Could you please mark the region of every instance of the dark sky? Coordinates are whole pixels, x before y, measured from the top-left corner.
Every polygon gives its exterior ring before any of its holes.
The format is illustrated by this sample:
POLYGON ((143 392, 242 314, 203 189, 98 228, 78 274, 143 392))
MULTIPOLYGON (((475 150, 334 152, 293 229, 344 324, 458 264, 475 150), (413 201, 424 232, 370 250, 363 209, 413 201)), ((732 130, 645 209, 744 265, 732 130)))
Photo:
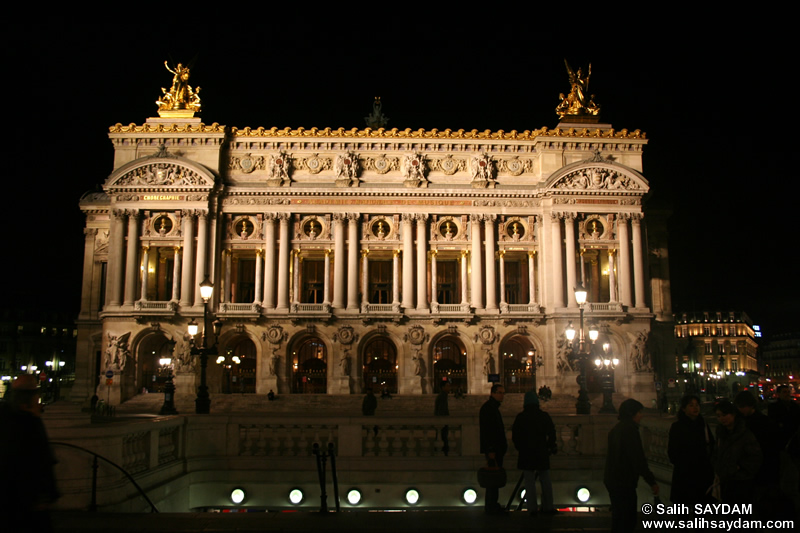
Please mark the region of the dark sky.
POLYGON ((556 126, 558 94, 569 90, 563 58, 576 67, 592 63, 591 89, 602 108, 602 119, 617 129, 642 129, 650 140, 644 154, 644 175, 651 183, 651 205, 673 210, 669 225, 674 310, 743 310, 768 333, 797 327, 795 259, 786 239, 797 176, 794 163, 794 62, 789 34, 776 27, 770 37, 746 38, 734 29, 713 33, 686 27, 610 38, 609 31, 581 39, 569 39, 564 32, 515 31, 488 23, 493 29, 449 34, 446 23, 356 25, 348 32, 322 19, 297 26, 250 23, 230 29, 208 25, 193 26, 184 36, 169 24, 80 27, 50 23, 2 28, 4 66, 16 85, 5 99, 3 142, 6 158, 4 227, 11 238, 6 249, 4 304, 57 307, 77 315, 82 262, 83 218, 77 206, 80 195, 104 181, 112 169, 112 150, 106 131, 116 122, 141 124, 156 113, 155 99, 171 79, 162 62, 193 62, 191 85, 202 87, 203 121, 239 127, 363 127, 374 96, 381 96, 392 128, 524 130, 556 126))

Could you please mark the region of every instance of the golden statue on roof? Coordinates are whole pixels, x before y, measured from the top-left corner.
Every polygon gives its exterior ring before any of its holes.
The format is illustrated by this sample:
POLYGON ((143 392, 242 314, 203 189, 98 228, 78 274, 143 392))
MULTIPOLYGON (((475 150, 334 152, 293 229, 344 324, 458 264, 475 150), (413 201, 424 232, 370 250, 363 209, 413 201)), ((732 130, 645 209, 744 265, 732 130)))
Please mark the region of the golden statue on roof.
POLYGON ((199 93, 200 87, 195 90, 188 84, 190 73, 189 67, 185 67, 179 62, 174 70, 170 68, 166 60, 164 63, 167 70, 173 74, 172 86, 169 90, 161 88, 163 95, 155 102, 158 106, 158 112, 161 117, 179 118, 189 118, 193 116, 195 112, 200 112, 201 108, 199 93))
POLYGON ((571 86, 571 91, 565 96, 562 92, 559 96, 561 101, 557 107, 556 112, 562 120, 565 116, 597 116, 600 111, 600 106, 594 103, 594 95, 589 95, 588 89, 591 72, 591 64, 589 64, 585 77, 580 67, 577 72, 573 71, 565 59, 565 63, 571 86))

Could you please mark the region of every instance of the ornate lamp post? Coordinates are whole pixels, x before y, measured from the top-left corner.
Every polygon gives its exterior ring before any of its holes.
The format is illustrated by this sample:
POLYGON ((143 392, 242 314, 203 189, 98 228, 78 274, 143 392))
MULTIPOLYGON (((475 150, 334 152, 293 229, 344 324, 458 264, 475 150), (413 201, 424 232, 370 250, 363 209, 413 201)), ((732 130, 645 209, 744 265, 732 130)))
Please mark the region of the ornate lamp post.
POLYGON ((208 359, 209 355, 217 355, 217 340, 221 328, 221 324, 218 320, 213 322, 214 344, 209 347, 208 342, 207 328, 208 322, 208 303, 213 293, 213 285, 207 276, 200 285, 200 290, 204 303, 202 346, 198 348, 194 343, 194 337, 198 332, 198 325, 192 320, 188 326, 188 331, 192 338, 192 355, 199 355, 201 368, 200 384, 198 388, 197 396, 195 402, 196 410, 196 414, 210 414, 210 399, 207 385, 206 374, 208 359))
POLYGON ((603 405, 599 411, 601 413, 616 413, 612 400, 612 394, 614 391, 614 371, 619 362, 618 358, 609 358, 610 344, 605 342, 603 345, 604 358, 598 358, 594 361, 601 378, 601 384, 603 392, 603 405))
MULTIPOLYGON (((578 399, 576 403, 576 414, 590 414, 591 405, 586 388, 586 373, 587 359, 592 346, 599 336, 599 331, 593 327, 588 331, 590 342, 587 347, 584 325, 584 308, 587 297, 587 291, 580 283, 574 290, 575 297, 580 309, 580 329, 578 333, 578 354, 580 361, 580 373, 577 379, 580 388, 578 399)), ((569 342, 570 347, 573 348, 573 341, 577 333, 570 322, 565 334, 569 342)))

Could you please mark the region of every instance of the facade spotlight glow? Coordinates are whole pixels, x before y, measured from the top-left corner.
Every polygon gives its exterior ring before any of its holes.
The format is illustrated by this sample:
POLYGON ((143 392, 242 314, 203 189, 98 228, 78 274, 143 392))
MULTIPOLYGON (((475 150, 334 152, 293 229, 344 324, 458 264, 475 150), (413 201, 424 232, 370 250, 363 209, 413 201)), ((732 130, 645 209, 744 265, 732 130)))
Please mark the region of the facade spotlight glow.
POLYGON ((360 503, 362 499, 362 493, 357 489, 351 489, 347 494, 347 498, 348 502, 352 505, 356 505, 360 503))
POLYGON ((591 497, 591 491, 586 487, 579 487, 576 491, 576 499, 582 503, 588 502, 591 497))
POLYGON ((240 504, 245 500, 246 494, 244 490, 240 488, 235 488, 230 495, 231 501, 235 504, 240 504))
POLYGON ((413 505, 417 504, 420 498, 419 492, 415 489, 410 489, 406 491, 405 498, 408 504, 413 505))
POLYGON ((465 503, 470 505, 474 504, 477 500, 477 494, 475 490, 471 488, 468 488, 463 491, 462 497, 465 503))
POLYGON ((290 491, 289 495, 289 499, 292 504, 297 505, 303 501, 304 497, 303 491, 299 488, 295 488, 290 491))

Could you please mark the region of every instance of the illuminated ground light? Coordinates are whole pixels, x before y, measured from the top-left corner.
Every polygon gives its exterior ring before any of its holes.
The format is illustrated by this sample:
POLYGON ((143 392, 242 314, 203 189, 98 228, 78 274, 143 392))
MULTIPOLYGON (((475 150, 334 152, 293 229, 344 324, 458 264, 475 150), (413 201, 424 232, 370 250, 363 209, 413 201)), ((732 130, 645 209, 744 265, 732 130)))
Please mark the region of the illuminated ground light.
POLYGON ((419 502, 420 496, 419 492, 415 489, 411 489, 407 490, 405 494, 405 498, 408 504, 413 505, 417 504, 419 502))
POLYGON ((477 494, 475 490, 471 488, 463 490, 462 498, 464 502, 470 505, 474 504, 477 499, 477 494))
POLYGON ((289 496, 289 500, 292 504, 297 505, 303 501, 304 497, 302 490, 295 488, 290 491, 289 496))
POLYGON ((581 503, 585 503, 589 501, 591 497, 591 491, 586 487, 579 487, 576 491, 575 495, 576 495, 577 500, 581 502, 581 503))
POLYGON ((362 498, 361 492, 357 489, 351 489, 347 494, 347 498, 348 502, 352 505, 356 505, 360 503, 362 498))
POLYGON ((230 497, 231 501, 235 504, 240 504, 245 500, 246 494, 244 490, 240 488, 236 488, 231 492, 230 497))

